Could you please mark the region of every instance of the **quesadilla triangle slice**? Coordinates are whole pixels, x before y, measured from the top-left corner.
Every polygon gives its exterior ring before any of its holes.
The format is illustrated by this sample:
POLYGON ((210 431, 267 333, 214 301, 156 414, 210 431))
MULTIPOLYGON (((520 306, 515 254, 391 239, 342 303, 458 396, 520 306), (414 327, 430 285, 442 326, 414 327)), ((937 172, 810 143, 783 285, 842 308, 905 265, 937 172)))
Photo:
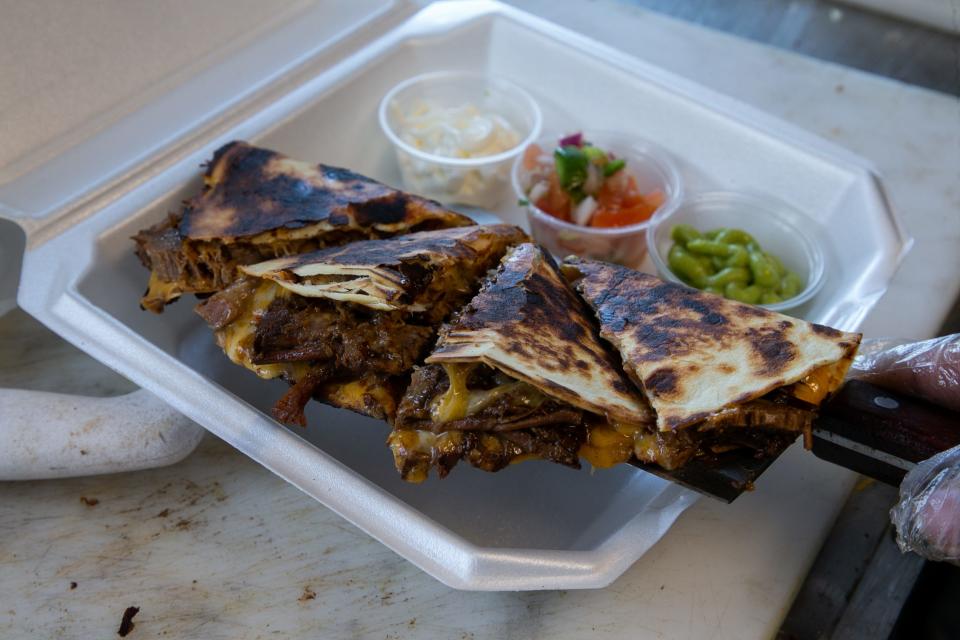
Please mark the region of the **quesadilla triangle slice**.
POLYGON ((616 357, 600 342, 588 310, 565 282, 552 259, 529 242, 512 248, 472 301, 441 332, 436 347, 426 360, 427 365, 416 370, 400 405, 389 443, 402 478, 416 482, 424 480, 433 466, 443 478, 460 459, 489 472, 525 459, 539 458, 578 468, 582 448, 588 445, 588 431, 634 430, 653 423, 653 413, 619 370, 616 357))
POLYGON ((134 235, 139 259, 151 272, 148 288, 141 301, 143 308, 160 313, 164 306, 185 293, 209 294, 223 289, 238 277, 237 267, 280 256, 302 253, 359 240, 382 238, 410 232, 471 225, 473 221, 434 202, 392 188, 346 169, 297 161, 273 151, 233 141, 218 149, 206 169, 203 192, 187 201, 179 215, 170 214, 167 219, 134 235))
POLYGON ((274 407, 274 416, 282 422, 305 425, 304 406, 312 398, 380 419, 392 420, 401 394, 415 365, 423 360, 434 343, 440 324, 474 295, 486 271, 494 267, 510 246, 528 239, 523 231, 511 225, 482 225, 421 232, 380 240, 369 240, 241 267, 244 277, 199 305, 197 311, 215 331, 216 340, 231 360, 264 378, 281 377, 294 386, 274 407))
MULTIPOLYGON (((820 404, 842 384, 862 335, 843 332, 672 283, 616 265, 568 257, 563 266, 564 273, 595 312, 600 324, 600 335, 619 351, 627 376, 643 392, 657 414, 656 447, 635 446, 636 458, 671 470, 696 457, 711 456, 742 447, 755 449, 759 457, 774 455, 801 432, 809 444, 813 417, 820 404)), ((652 443, 649 433, 637 435, 652 443)))

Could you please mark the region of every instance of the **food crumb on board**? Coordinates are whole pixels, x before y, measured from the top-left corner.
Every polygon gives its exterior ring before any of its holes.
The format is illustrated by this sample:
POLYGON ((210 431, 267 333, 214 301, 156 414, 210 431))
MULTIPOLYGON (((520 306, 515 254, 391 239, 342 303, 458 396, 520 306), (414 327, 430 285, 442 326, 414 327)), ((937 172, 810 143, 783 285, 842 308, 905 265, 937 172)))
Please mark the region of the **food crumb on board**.
POLYGON ((77 582, 73 581, 71 581, 69 586, 70 590, 73 590, 77 588, 78 584, 77 582))
POLYGON ((133 619, 141 609, 135 606, 130 606, 124 611, 120 625, 120 626, 117 632, 120 637, 125 637, 134 629, 135 625, 133 619))
POLYGON ((304 588, 302 593, 298 599, 299 602, 304 602, 315 599, 317 594, 311 589, 309 585, 306 585, 304 588))
POLYGON ((99 499, 95 498, 89 498, 85 496, 81 496, 80 501, 84 504, 89 507, 93 507, 99 504, 99 499))

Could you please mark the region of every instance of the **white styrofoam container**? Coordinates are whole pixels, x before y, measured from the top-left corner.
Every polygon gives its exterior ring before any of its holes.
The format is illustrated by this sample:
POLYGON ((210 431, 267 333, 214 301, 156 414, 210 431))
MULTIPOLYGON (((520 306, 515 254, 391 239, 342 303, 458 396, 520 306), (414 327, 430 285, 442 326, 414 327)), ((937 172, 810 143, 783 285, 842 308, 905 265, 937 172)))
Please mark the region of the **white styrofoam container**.
MULTIPOLYGON (((464 589, 491 590, 583 588, 604 586, 616 578, 651 546, 694 499, 693 494, 629 467, 591 473, 533 461, 490 475, 461 465, 448 479, 417 486, 403 483, 394 472, 383 423, 314 404, 308 412, 309 429, 285 428, 268 417, 267 409, 284 390, 283 382, 265 382, 226 361, 188 299, 172 306, 161 317, 141 311, 137 305, 148 275, 133 255, 130 235, 161 218, 200 187, 199 167, 219 145, 239 137, 301 159, 341 165, 397 185, 398 176, 390 146, 376 126, 376 109, 381 96, 402 78, 437 69, 481 70, 504 76, 526 87, 544 108, 544 129, 618 128, 655 141, 677 160, 688 192, 713 189, 764 191, 804 211, 828 229, 828 279, 819 294, 795 313, 815 321, 853 331, 883 292, 911 242, 892 212, 874 170, 861 158, 769 116, 597 43, 495 2, 440 2, 393 23, 341 57, 320 53, 291 72, 280 75, 271 89, 190 132, 59 207, 49 195, 33 209, 20 203, 30 191, 16 182, 0 187, 0 210, 17 217, 29 233, 18 303, 70 341, 155 394, 447 584, 464 589)), ((123 148, 123 136, 109 130, 72 152, 72 162, 95 161, 95 149, 123 148)), ((149 127, 151 118, 185 118, 185 114, 131 115, 133 125, 149 127)), ((522 223, 523 211, 509 203, 498 213, 508 221, 522 223)), ((219 73, 241 72, 226 62, 219 73)), ((69 170, 62 157, 52 171, 69 170)))

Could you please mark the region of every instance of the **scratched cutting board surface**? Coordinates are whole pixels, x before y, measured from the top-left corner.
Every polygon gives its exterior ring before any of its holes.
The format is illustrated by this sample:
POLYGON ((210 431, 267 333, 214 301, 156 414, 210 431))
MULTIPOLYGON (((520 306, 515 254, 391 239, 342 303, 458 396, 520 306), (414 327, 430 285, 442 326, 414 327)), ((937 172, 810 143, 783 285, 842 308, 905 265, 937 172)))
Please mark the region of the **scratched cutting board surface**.
MULTIPOLYGON (((684 515, 664 539, 612 586, 599 592, 463 593, 446 588, 298 491, 211 437, 188 460, 167 469, 79 480, 0 484, 0 638, 114 638, 126 607, 141 607, 128 638, 179 637, 226 638, 308 637, 343 638, 578 638, 590 635, 615 638, 768 638, 774 634, 850 485, 850 475, 810 459, 814 477, 801 496, 759 490, 731 508, 703 500, 684 515)), ((721 90, 735 86, 737 96, 862 153, 878 164, 917 244, 887 297, 866 323, 870 333, 924 336, 935 330, 957 289, 954 273, 960 268, 958 209, 958 108, 955 100, 787 54, 609 3, 572 4, 531 1, 516 4, 721 90)), ((15 313, 0 319, 0 384, 97 394, 127 391, 127 384, 15 313)), ((774 467, 769 485, 779 484, 774 467)))

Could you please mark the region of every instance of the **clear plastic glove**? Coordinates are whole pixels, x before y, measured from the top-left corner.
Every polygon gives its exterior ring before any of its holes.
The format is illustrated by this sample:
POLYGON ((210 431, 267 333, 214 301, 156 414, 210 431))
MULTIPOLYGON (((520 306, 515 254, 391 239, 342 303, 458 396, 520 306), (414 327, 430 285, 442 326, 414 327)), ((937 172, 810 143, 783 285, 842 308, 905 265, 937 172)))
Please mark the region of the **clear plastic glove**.
POLYGON ((891 519, 897 531, 897 541, 902 551, 913 551, 931 560, 960 562, 960 445, 943 452, 919 464, 907 474, 900 486, 900 501, 891 511, 891 519))
POLYGON ((863 380, 872 384, 908 395, 917 396, 949 409, 960 412, 960 333, 919 342, 885 339, 864 341, 850 369, 849 377, 863 380))
MULTIPOLYGON (((946 560, 956 562, 960 559, 960 447, 955 447, 919 464, 907 474, 900 486, 900 501, 891 511, 891 519, 897 531, 897 541, 902 551, 913 551, 931 560, 946 560)), ((882 387, 923 398, 938 405, 960 412, 960 333, 920 342, 878 340, 865 343, 851 368, 850 377, 860 379, 882 387)))

